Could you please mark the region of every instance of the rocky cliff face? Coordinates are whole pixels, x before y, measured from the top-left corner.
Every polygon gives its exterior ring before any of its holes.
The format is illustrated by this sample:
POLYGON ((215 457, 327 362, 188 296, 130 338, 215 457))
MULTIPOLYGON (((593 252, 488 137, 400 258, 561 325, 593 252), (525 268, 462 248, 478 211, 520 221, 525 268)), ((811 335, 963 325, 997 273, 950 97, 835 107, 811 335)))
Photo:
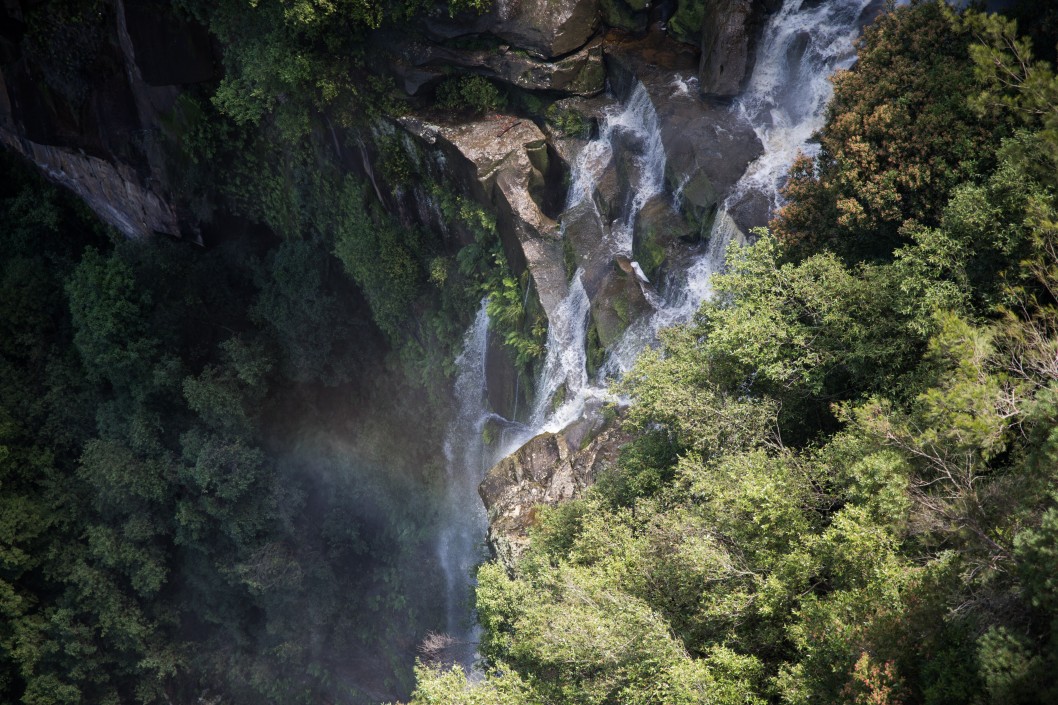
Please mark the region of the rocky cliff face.
MULTIPOLYGON (((196 230, 171 193, 165 171, 165 117, 184 88, 220 78, 219 53, 205 29, 174 14, 167 0, 112 0, 91 22, 55 23, 50 34, 29 37, 23 19, 27 0, 5 3, 0 15, 0 139, 6 147, 24 155, 55 180, 77 193, 106 220, 131 238, 154 232, 191 235, 196 230)), ((547 97, 599 95, 613 69, 614 41, 602 42, 607 25, 643 31, 650 4, 580 0, 497 0, 485 15, 451 17, 442 9, 411 30, 376 34, 376 68, 392 75, 410 96, 427 95, 440 80, 455 73, 471 73, 547 97), (497 44, 482 49, 466 49, 462 39, 492 36, 497 44)), ((733 95, 749 68, 754 38, 764 14, 775 7, 777 0, 699 0, 704 6, 700 46, 682 45, 691 65, 701 55, 701 91, 711 95, 733 95)), ((489 138, 486 130, 471 130, 468 138, 489 138)), ((643 54, 641 65, 650 65, 653 57, 643 54)), ((514 203, 520 217, 531 215, 514 203)))
POLYGON ((726 98, 735 97, 744 86, 752 71, 756 47, 766 15, 777 10, 782 5, 782 0, 707 0, 703 17, 701 40, 701 57, 699 73, 701 90, 704 95, 726 98))
MULTIPOLYGON (((394 140, 432 181, 493 213, 507 258, 517 273, 530 273, 530 292, 552 322, 569 293, 572 270, 578 268, 588 301, 589 336, 597 356, 620 339, 630 322, 650 312, 650 298, 662 295, 667 275, 708 232, 721 200, 762 147, 753 132, 728 105, 710 99, 736 95, 752 68, 753 47, 767 13, 776 9, 779 0, 700 0, 701 32, 697 45, 677 41, 663 30, 664 9, 636 0, 497 0, 485 15, 450 17, 444 7, 408 29, 381 31, 372 36, 372 69, 392 77, 410 100, 411 111, 400 119, 383 119, 345 141, 362 145, 355 159, 336 146, 335 159, 348 161, 345 167, 371 177, 380 165, 382 140, 394 140), (440 113, 430 102, 437 84, 458 74, 485 77, 517 98, 508 112, 468 118, 440 113), (567 197, 583 170, 592 170, 586 200, 567 197), (610 250, 616 233, 631 239, 630 252, 610 250), (660 164, 661 170, 653 191, 642 186, 660 164), (613 157, 593 165, 588 150, 613 157), (650 197, 631 209, 630 202, 645 193, 650 197)), ((220 51, 204 28, 174 16, 168 0, 112 0, 82 24, 57 22, 44 36, 32 35, 22 21, 29 0, 14 0, 0 9, 0 143, 37 164, 49 177, 75 192, 105 220, 130 238, 159 233, 196 238, 198 224, 182 207, 168 180, 166 120, 184 89, 220 79, 220 51)), ((510 562, 522 547, 536 504, 556 502, 577 494, 614 457, 623 437, 610 427, 591 439, 568 431, 541 435, 492 470, 481 489, 494 525, 489 537, 499 556, 510 562)), ((429 194, 414 184, 401 193, 385 193, 372 178, 379 200, 409 223, 448 233, 429 194)), ((494 346, 488 357, 489 379, 512 381, 511 361, 494 346)), ((494 410, 513 418, 516 395, 489 391, 494 410)))
POLYGON ((217 78, 217 58, 205 29, 174 17, 169 3, 158 0, 115 1, 98 13, 75 18, 58 16, 31 32, 24 22, 23 2, 6 2, 0 13, 0 25, 4 27, 0 41, 0 143, 28 158, 53 180, 75 192, 106 221, 130 238, 158 233, 195 237, 195 230, 182 216, 166 185, 162 122, 184 86, 217 78))

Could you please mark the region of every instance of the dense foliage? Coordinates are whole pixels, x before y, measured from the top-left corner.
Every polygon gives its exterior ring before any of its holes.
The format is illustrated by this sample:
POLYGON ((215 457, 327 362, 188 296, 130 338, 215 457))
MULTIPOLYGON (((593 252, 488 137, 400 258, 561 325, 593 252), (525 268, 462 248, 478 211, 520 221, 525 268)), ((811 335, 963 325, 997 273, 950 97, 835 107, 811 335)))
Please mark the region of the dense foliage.
POLYGON ((223 245, 205 250, 174 242, 115 242, 84 213, 9 157, 0 162, 0 284, 4 292, 0 327, 0 701, 32 704, 154 702, 318 702, 321 697, 370 702, 400 689, 422 621, 413 609, 429 607, 437 592, 421 558, 429 528, 429 457, 443 423, 419 422, 419 454, 404 441, 399 455, 379 429, 410 415, 394 399, 421 410, 421 392, 403 386, 378 363, 386 347, 352 281, 321 241, 230 234, 223 245))
POLYGON ((403 23, 417 16, 447 10, 448 14, 485 12, 491 4, 488 0, 454 0, 440 4, 427 0, 259 0, 249 3, 242 0, 172 0, 175 6, 207 26, 224 47, 225 76, 211 100, 224 113, 240 124, 273 125, 286 139, 296 139, 310 132, 314 112, 326 110, 338 124, 349 125, 385 107, 383 84, 365 68, 366 38, 372 30, 403 23))
POLYGON ((484 682, 471 683, 461 671, 422 665, 414 703, 860 703, 864 704, 1049 703, 1058 698, 1058 404, 1058 84, 1051 65, 1032 59, 1030 44, 1003 18, 956 14, 941 3, 923 2, 895 10, 867 32, 856 69, 839 77, 818 159, 799 162, 773 236, 762 230, 755 245, 730 252, 727 272, 714 280, 716 295, 690 324, 669 330, 620 386, 632 399, 627 422, 639 436, 586 496, 543 513, 529 548, 511 575, 494 563, 480 569, 476 603, 483 626, 484 682))

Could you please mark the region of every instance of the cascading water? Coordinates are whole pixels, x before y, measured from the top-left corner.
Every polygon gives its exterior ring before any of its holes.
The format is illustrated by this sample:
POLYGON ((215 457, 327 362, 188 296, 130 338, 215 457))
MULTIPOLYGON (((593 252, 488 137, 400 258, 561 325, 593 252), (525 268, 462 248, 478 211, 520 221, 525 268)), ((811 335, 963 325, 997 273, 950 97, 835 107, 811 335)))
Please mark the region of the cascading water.
POLYGON ((669 301, 660 306, 651 326, 652 331, 687 320, 712 293, 710 282, 712 275, 722 269, 728 245, 739 230, 730 214, 731 208, 753 195, 766 197, 770 213, 781 207, 781 187, 798 154, 815 155, 819 148, 811 139, 823 127, 826 107, 833 92, 830 79, 835 71, 848 68, 855 62, 855 43, 863 27, 881 9, 879 0, 836 0, 817 2, 787 0, 765 27, 750 83, 737 102, 737 107, 754 130, 764 146, 764 151, 749 167, 725 200, 715 219, 706 253, 688 268, 685 284, 675 290, 669 301))
POLYGON ((537 386, 536 402, 527 425, 529 432, 536 433, 545 430, 558 430, 546 428, 562 420, 574 421, 578 412, 578 405, 583 404, 576 398, 588 387, 589 381, 586 366, 586 353, 583 341, 585 337, 589 310, 589 300, 582 282, 582 273, 578 271, 575 275, 569 293, 557 310, 549 327, 544 368, 537 386), (555 405, 556 396, 563 390, 566 398, 555 405))
MULTIPOLYGON (((488 320, 484 304, 466 338, 457 381, 458 415, 448 432, 445 451, 449 469, 451 524, 438 539, 438 552, 448 585, 447 605, 449 633, 473 644, 476 634, 465 609, 470 587, 469 570, 481 559, 486 520, 475 490, 488 466, 543 431, 559 431, 608 398, 607 379, 626 373, 642 349, 656 341, 660 328, 687 321, 711 292, 709 279, 722 268, 727 247, 739 229, 731 215, 732 208, 748 197, 764 197, 771 212, 780 205, 780 186, 798 153, 814 154, 811 138, 821 128, 832 91, 829 78, 835 70, 849 67, 855 59, 855 41, 864 25, 881 10, 882 0, 787 0, 765 28, 751 81, 735 107, 755 130, 764 148, 727 197, 716 215, 707 247, 668 288, 664 297, 648 286, 643 289, 654 311, 633 323, 609 351, 609 357, 594 380, 587 372, 586 334, 591 303, 579 268, 565 298, 550 321, 545 360, 536 391, 536 403, 526 424, 506 422, 501 440, 492 450, 483 446, 482 431, 490 417, 485 404, 485 360, 488 320)), ((638 83, 625 102, 604 114, 598 138, 588 143, 574 162, 565 213, 584 208, 602 225, 602 241, 597 253, 607 267, 615 256, 630 257, 637 214, 651 198, 664 192, 666 160, 658 114, 645 87, 638 83), (604 224, 594 197, 606 168, 618 157, 628 157, 635 166, 630 193, 608 225, 604 224)), ((672 89, 686 96, 690 82, 677 78, 672 89)), ((678 208, 678 193, 670 201, 678 208)))
MULTIPOLYGON (((666 160, 657 113, 644 86, 638 83, 625 102, 606 111, 601 122, 599 136, 585 145, 572 166, 570 185, 564 212, 569 213, 578 208, 587 208, 600 224, 603 219, 594 198, 598 182, 619 149, 629 149, 635 167, 630 192, 618 215, 603 231, 603 246, 597 255, 609 261, 613 256, 631 256, 633 228, 636 216, 651 197, 663 191, 666 160)), ((511 426, 504 435, 496 456, 502 458, 539 433, 560 430, 583 415, 589 402, 607 398, 606 385, 588 376, 586 339, 590 300, 583 282, 584 271, 578 269, 574 275, 568 293, 549 322, 544 364, 536 388, 535 403, 527 423, 511 426)))
POLYGON ((599 215, 593 196, 600 177, 615 155, 618 134, 623 138, 621 142, 632 147, 636 170, 629 201, 618 218, 612 222, 607 238, 611 246, 610 254, 631 255, 634 218, 650 198, 663 191, 666 160, 657 113, 646 89, 638 83, 625 103, 606 112, 601 123, 599 137, 586 145, 572 166, 571 183, 565 210, 569 211, 577 206, 586 206, 599 215))
POLYGON ((787 2, 768 25, 761 43, 762 49, 748 87, 739 101, 740 107, 764 145, 764 153, 749 168, 729 199, 734 201, 753 191, 769 196, 773 211, 780 206, 780 188, 799 152, 814 157, 819 146, 811 139, 823 127, 826 108, 833 92, 830 78, 835 71, 849 68, 855 61, 855 44, 865 20, 873 17, 872 8, 878 8, 878 0, 833 0, 829 2, 787 2))
POLYGON ((741 232, 730 213, 735 206, 754 197, 764 197, 772 214, 781 206, 781 187, 798 154, 815 155, 819 147, 811 140, 824 124, 826 106, 833 92, 830 78, 835 71, 849 68, 855 60, 855 42, 865 24, 881 10, 880 0, 833 0, 823 3, 789 0, 772 17, 764 30, 752 78, 735 106, 760 139, 764 149, 732 189, 716 215, 705 252, 693 261, 664 298, 649 289, 645 292, 656 311, 650 318, 635 322, 612 349, 602 373, 616 377, 628 370, 641 350, 655 340, 660 329, 687 321, 712 294, 712 275, 722 270, 730 242, 741 232))
POLYGON ((477 640, 477 626, 468 612, 472 584, 470 578, 472 569, 485 557, 483 539, 487 526, 485 511, 478 497, 477 488, 487 469, 483 432, 490 415, 487 409, 485 364, 488 338, 489 318, 484 300, 472 325, 465 336, 463 351, 456 360, 457 373, 455 395, 458 405, 455 417, 447 428, 444 449, 446 464, 447 511, 436 541, 437 557, 445 582, 445 611, 446 633, 454 642, 452 655, 466 666, 472 664, 477 640))

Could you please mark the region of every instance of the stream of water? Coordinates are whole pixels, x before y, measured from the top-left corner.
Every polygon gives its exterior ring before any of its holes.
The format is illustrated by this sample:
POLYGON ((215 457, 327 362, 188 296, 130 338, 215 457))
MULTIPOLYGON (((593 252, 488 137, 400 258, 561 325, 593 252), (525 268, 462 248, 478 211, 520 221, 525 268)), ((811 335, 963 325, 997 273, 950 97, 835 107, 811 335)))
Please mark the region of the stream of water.
MULTIPOLYGON (((590 304, 581 269, 575 273, 568 294, 549 323, 546 356, 535 391, 535 405, 525 423, 517 424, 504 420, 504 432, 492 448, 485 447, 481 436, 488 419, 485 367, 488 319, 483 305, 466 337, 456 384, 458 414, 448 431, 445 448, 449 485, 449 523, 438 537, 437 552, 446 579, 448 633, 468 646, 459 660, 471 664, 477 632, 469 607, 472 567, 484 557, 484 539, 487 523, 476 489, 489 466, 541 432, 560 430, 609 400, 608 381, 628 371, 643 348, 655 343, 659 329, 687 321, 711 294, 710 277, 722 269, 727 248, 739 231, 729 212, 746 197, 765 197, 772 211, 781 204, 780 187, 798 153, 815 154, 812 137, 822 126, 831 92, 830 75, 854 62, 856 37, 884 4, 878 0, 787 0, 768 22, 760 42, 754 71, 747 88, 734 104, 755 131, 764 148, 732 190, 717 213, 707 245, 661 294, 649 286, 643 288, 653 312, 634 322, 609 351, 608 358, 596 376, 588 374, 586 342, 590 304), (562 402, 553 403, 562 389, 562 402)), ((637 213, 654 196, 664 192, 666 159, 657 112, 645 87, 639 83, 624 102, 611 108, 602 118, 598 137, 583 148, 573 165, 566 211, 588 208, 601 221, 593 196, 607 167, 620 156, 635 165, 631 194, 605 230, 599 253, 609 261, 618 256, 631 258, 633 231, 637 213)))
POLYGON ((453 642, 449 656, 467 666, 472 665, 476 648, 478 627, 470 609, 472 569, 486 557, 483 539, 487 526, 485 512, 477 492, 477 487, 488 468, 483 432, 489 417, 486 398, 486 358, 489 322, 485 301, 482 301, 474 321, 464 338, 463 351, 456 360, 457 374, 454 393, 459 405, 446 433, 444 448, 446 463, 446 514, 436 542, 437 557, 444 579, 445 633, 453 642))

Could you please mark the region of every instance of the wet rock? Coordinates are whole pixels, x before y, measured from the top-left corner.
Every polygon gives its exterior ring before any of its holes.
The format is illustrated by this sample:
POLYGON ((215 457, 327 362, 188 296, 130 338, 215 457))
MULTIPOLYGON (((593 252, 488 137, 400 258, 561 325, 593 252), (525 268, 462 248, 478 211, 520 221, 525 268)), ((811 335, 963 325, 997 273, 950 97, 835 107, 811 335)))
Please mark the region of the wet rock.
POLYGON ((632 322, 649 313, 651 308, 643 293, 640 281, 632 268, 623 268, 615 261, 600 284, 597 294, 592 298, 590 310, 592 323, 599 344, 603 350, 609 349, 620 337, 632 322))
POLYGON ((696 240, 699 235, 699 230, 689 223, 673 206, 671 199, 663 194, 655 197, 646 203, 637 215, 634 229, 632 254, 646 276, 652 282, 659 282, 672 257, 686 248, 686 242, 696 240))
POLYGON ((488 542, 494 554, 509 571, 513 572, 516 560, 528 546, 528 533, 538 520, 538 510, 541 505, 554 505, 578 496, 593 483, 600 472, 614 463, 621 447, 631 439, 614 422, 595 434, 581 422, 558 433, 544 433, 537 436, 489 470, 479 488, 479 493, 486 507, 489 519, 488 542))
POLYGON ((645 34, 639 35, 612 30, 604 36, 604 48, 613 91, 620 97, 625 97, 633 90, 638 76, 650 70, 661 80, 671 81, 674 75, 694 74, 698 66, 700 55, 696 48, 672 39, 656 25, 645 34))
POLYGON ((567 162, 572 163, 575 157, 587 140, 597 134, 599 124, 608 108, 614 104, 613 98, 608 95, 599 95, 590 97, 578 96, 564 98, 556 101, 551 105, 546 114, 547 126, 551 133, 552 140, 562 156, 567 162))
POLYGON ((516 418, 518 402, 517 395, 519 391, 518 374, 515 361, 511 352, 497 335, 490 331, 487 342, 485 366, 487 398, 490 408, 496 413, 508 419, 516 418))
POLYGON ((702 22, 701 46, 702 52, 699 70, 700 88, 703 95, 726 98, 734 97, 740 93, 752 72, 758 42, 767 14, 778 9, 782 2, 778 0, 706 0, 702 22))
POLYGON ((597 29, 599 0, 496 0, 486 14, 461 13, 452 18, 444 8, 424 19, 421 24, 424 33, 433 40, 442 40, 478 36, 489 33, 537 57, 548 59, 571 53, 584 46, 597 29))
POLYGON ((739 180, 749 164, 762 153, 763 147, 755 132, 742 116, 727 106, 719 106, 703 101, 692 93, 670 85, 661 95, 653 94, 661 126, 662 140, 666 153, 666 180, 670 190, 680 195, 683 209, 699 223, 706 223, 717 204, 739 180))
POLYGON ((461 50, 427 42, 408 42, 400 34, 386 33, 373 37, 374 44, 383 51, 376 55, 378 68, 392 74, 408 94, 417 95, 423 93, 451 74, 453 69, 461 69, 527 90, 550 91, 560 94, 589 96, 599 94, 605 87, 605 73, 601 41, 594 41, 574 53, 552 61, 536 58, 523 51, 506 46, 477 50, 461 50))
POLYGON ((609 247, 605 240, 607 229, 602 221, 598 212, 591 202, 583 201, 564 212, 562 222, 562 231, 568 245, 574 267, 583 270, 582 282, 590 299, 594 295, 609 260, 608 251, 609 247))
POLYGON ((542 58, 551 58, 569 53, 585 45, 594 33, 598 23, 598 0, 496 0, 491 11, 498 20, 491 32, 514 45, 542 58))
POLYGON ((600 14, 607 26, 633 32, 641 32, 646 29, 649 21, 648 3, 644 0, 600 0, 600 14))
POLYGON ((657 113, 666 160, 665 177, 668 191, 678 196, 681 210, 689 223, 703 235, 707 234, 718 204, 739 180, 750 162, 762 153, 763 147, 749 123, 731 106, 704 99, 698 93, 695 84, 693 53, 687 46, 655 33, 638 40, 623 39, 606 45, 612 83, 628 96, 639 82, 645 87, 657 113))
POLYGON ((759 191, 751 191, 729 203, 729 212, 733 219, 741 230, 747 232, 754 228, 767 226, 770 216, 778 210, 779 204, 766 194, 759 191))

